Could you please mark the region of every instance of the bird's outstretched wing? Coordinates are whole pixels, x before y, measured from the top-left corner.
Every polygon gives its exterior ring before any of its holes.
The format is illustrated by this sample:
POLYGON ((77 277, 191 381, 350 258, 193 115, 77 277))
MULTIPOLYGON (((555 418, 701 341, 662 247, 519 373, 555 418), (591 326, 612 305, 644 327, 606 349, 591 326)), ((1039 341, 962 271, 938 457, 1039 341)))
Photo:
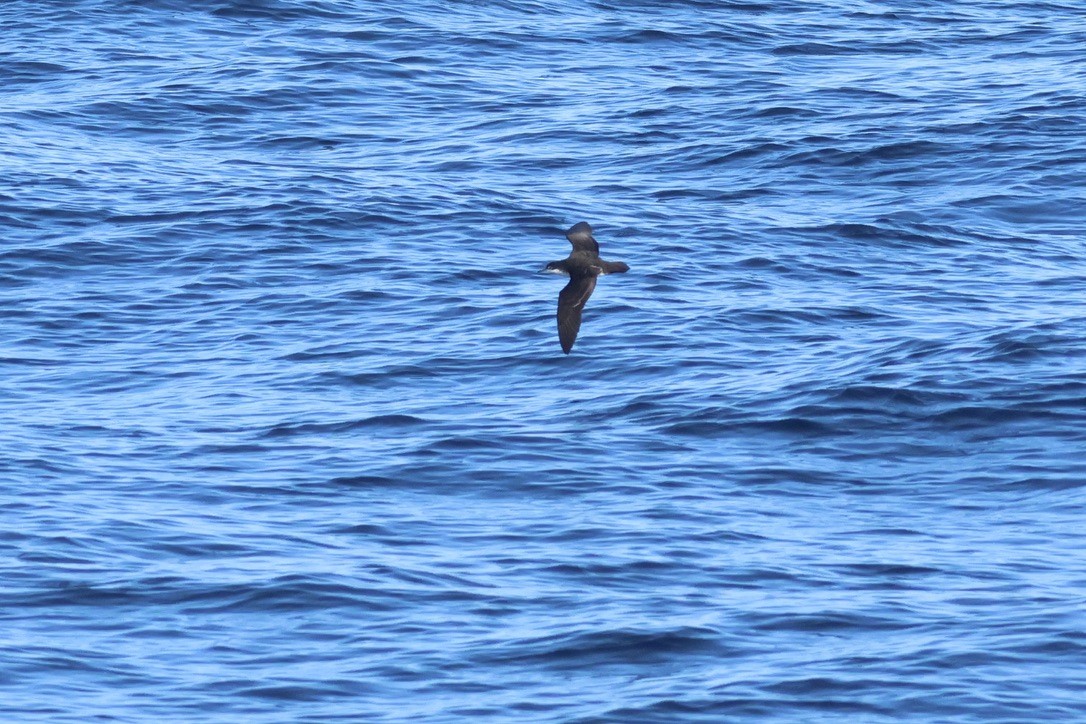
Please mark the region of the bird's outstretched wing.
POLYGON ((592 235, 592 227, 586 222, 579 222, 570 228, 566 233, 567 238, 573 246, 574 251, 589 251, 599 254, 599 248, 598 244, 592 235))
POLYGON ((574 276, 561 291, 559 295, 557 315, 557 323, 560 343, 564 353, 569 354, 580 328, 584 306, 596 286, 596 276, 574 276))

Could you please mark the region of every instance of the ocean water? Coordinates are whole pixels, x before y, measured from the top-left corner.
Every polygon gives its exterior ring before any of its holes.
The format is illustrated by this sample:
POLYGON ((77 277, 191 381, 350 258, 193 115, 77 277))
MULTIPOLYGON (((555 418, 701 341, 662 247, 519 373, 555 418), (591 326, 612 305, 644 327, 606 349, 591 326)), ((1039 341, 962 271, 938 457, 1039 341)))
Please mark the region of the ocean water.
POLYGON ((75 0, 3 3, 0 17, 0 719, 13 722, 369 722, 1086 721, 1086 11, 1070 0, 730 0, 652 1, 75 0), (537 271, 570 251, 562 230, 583 219, 594 225, 605 258, 627 261, 631 272, 600 280, 571 356, 560 352, 553 313, 562 280, 537 271))

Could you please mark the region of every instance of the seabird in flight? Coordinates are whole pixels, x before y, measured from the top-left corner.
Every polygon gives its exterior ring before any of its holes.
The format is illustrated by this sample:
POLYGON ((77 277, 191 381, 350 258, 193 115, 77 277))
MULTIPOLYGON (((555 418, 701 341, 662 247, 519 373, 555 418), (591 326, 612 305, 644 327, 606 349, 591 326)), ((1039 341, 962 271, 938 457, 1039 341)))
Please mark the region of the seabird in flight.
POLYGON ((592 228, 587 222, 580 222, 571 227, 565 234, 574 249, 565 260, 549 262, 542 272, 569 275, 569 281, 559 294, 557 314, 557 323, 560 343, 564 353, 569 354, 580 328, 583 308, 595 288, 598 276, 613 273, 625 273, 630 267, 622 262, 608 262, 600 258, 598 244, 592 235, 592 228))

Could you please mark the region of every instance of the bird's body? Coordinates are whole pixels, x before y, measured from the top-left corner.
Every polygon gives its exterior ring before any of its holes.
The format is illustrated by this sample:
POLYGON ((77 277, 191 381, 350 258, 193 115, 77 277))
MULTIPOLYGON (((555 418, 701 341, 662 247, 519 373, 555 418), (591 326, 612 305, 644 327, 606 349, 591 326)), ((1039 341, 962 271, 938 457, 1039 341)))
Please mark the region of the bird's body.
POLYGON ((598 244, 592 235, 592 228, 585 222, 580 222, 565 232, 574 249, 566 259, 549 263, 543 271, 567 275, 571 278, 559 295, 557 317, 559 339, 564 353, 569 354, 580 328, 583 308, 595 288, 598 276, 613 273, 625 273, 629 268, 624 262, 609 262, 600 258, 598 244))

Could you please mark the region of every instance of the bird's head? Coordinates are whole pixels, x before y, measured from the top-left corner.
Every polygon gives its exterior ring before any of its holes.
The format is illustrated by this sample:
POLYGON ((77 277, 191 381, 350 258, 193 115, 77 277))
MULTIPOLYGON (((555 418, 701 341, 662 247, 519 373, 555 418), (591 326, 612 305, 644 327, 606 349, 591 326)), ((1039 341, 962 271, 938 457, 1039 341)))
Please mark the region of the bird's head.
POLYGON ((564 261, 552 261, 546 265, 543 269, 540 270, 541 273, 568 274, 564 261))

